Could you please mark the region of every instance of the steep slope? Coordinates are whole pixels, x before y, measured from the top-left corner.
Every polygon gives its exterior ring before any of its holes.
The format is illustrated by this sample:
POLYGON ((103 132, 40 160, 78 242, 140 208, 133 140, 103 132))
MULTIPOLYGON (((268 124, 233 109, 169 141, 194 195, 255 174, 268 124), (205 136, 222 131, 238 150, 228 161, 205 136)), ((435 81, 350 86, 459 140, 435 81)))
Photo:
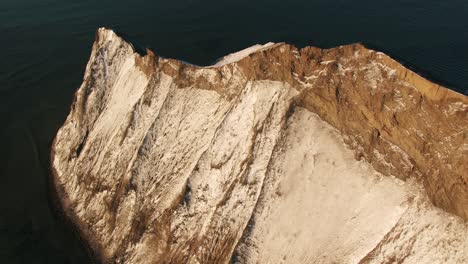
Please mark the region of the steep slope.
POLYGON ((243 263, 332 263, 378 263, 392 261, 416 263, 462 263, 467 261, 468 226, 461 218, 468 219, 467 156, 468 98, 425 80, 385 55, 358 44, 327 50, 309 47, 300 50, 283 43, 259 45, 225 57, 212 67, 199 67, 156 56, 150 51, 144 56, 135 52, 131 45, 110 30, 101 28, 97 34, 82 86, 77 90, 70 114, 58 133, 52 147, 51 163, 55 187, 63 209, 101 261, 113 263, 223 263, 231 261, 243 263), (460 217, 454 217, 433 206, 427 197, 437 206, 460 217))

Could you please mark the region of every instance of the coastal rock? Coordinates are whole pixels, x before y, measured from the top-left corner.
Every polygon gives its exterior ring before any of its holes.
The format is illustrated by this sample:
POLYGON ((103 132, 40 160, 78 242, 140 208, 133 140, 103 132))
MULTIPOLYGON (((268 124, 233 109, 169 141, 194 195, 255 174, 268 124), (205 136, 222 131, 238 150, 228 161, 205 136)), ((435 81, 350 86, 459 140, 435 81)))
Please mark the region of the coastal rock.
POLYGON ((109 29, 101 28, 97 33, 82 85, 77 91, 69 114, 52 144, 51 165, 55 190, 62 208, 98 260, 104 263, 462 263, 468 263, 468 157, 467 153, 468 103, 467 97, 426 80, 386 55, 356 44, 327 49, 308 47, 301 49, 282 43, 258 45, 224 57, 213 66, 201 67, 157 56, 148 49, 144 55, 136 52, 132 45, 109 29))

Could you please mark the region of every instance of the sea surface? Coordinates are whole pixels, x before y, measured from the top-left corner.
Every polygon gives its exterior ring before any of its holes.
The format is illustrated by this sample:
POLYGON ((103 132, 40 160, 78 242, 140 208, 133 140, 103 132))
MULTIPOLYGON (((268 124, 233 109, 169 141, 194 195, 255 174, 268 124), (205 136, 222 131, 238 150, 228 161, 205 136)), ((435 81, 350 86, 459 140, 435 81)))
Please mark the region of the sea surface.
POLYGON ((462 93, 468 94, 468 0, 273 0, 265 1, 243 0, 164 0, 102 0, 0 0, 0 263, 91 263, 85 249, 54 209, 50 195, 49 182, 49 148, 55 134, 68 113, 74 91, 79 87, 97 28, 103 26, 114 28, 143 47, 151 48, 156 54, 179 59, 198 65, 210 65, 222 56, 258 43, 275 42, 287 42, 300 47, 311 45, 326 48, 356 42, 363 42, 394 57, 434 80, 462 93))

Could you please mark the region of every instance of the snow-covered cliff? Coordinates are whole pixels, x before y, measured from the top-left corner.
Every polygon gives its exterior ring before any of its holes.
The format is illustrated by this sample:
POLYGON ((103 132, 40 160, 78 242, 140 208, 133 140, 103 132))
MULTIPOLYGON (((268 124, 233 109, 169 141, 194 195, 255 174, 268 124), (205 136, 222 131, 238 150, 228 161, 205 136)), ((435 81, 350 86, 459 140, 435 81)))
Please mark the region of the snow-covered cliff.
POLYGON ((100 261, 107 263, 321 263, 468 263, 468 219, 467 131, 468 125, 468 98, 427 81, 384 54, 370 50, 359 44, 326 50, 310 47, 299 50, 285 43, 258 45, 225 57, 211 67, 199 67, 171 59, 161 58, 149 51, 144 56, 135 52, 131 45, 110 30, 101 28, 97 34, 82 86, 77 91, 69 116, 58 133, 52 147, 51 162, 54 184, 62 208, 100 261))

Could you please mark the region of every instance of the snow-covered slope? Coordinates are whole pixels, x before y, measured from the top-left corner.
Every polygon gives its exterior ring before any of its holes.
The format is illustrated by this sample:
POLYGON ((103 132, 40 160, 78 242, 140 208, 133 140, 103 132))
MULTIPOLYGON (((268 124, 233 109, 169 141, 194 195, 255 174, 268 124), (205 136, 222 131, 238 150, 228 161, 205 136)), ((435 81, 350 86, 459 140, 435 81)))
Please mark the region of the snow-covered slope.
POLYGON ((212 67, 198 67, 170 59, 159 58, 150 51, 144 56, 134 52, 133 47, 110 30, 102 28, 98 30, 82 86, 78 89, 69 116, 58 133, 52 147, 51 166, 56 193, 65 214, 76 227, 99 261, 106 263, 451 263, 468 263, 468 226, 465 220, 468 215, 467 164, 466 143, 468 98, 423 79, 387 56, 356 44, 325 50, 310 47, 300 50, 284 43, 259 45, 225 57, 212 67))
POLYGON ((235 258, 239 263, 465 263, 468 259, 468 224, 432 206, 418 184, 411 180, 407 182, 391 177, 386 177, 375 171, 366 161, 356 161, 351 151, 346 148, 339 132, 323 121, 318 116, 303 109, 298 109, 292 116, 281 140, 278 144, 280 150, 275 153, 267 173, 268 177, 250 223, 250 227, 237 247, 235 258))

